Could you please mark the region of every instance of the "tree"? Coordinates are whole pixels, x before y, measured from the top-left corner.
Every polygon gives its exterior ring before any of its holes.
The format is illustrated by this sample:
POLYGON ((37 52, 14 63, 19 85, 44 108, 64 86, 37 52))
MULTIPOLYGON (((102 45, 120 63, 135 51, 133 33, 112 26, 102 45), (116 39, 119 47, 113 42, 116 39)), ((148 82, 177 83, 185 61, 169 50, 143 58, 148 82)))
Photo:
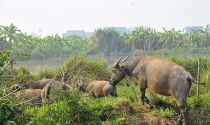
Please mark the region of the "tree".
POLYGON ((201 30, 193 30, 189 33, 188 37, 188 41, 190 46, 197 47, 203 47, 203 40, 201 34, 202 36, 203 31, 201 30))
POLYGON ((156 38, 158 37, 156 31, 152 28, 148 28, 144 30, 145 38, 145 43, 146 45, 145 46, 147 47, 147 51, 151 51, 149 50, 153 49, 153 46, 152 46, 155 41, 159 39, 156 38))
POLYGON ((160 41, 158 42, 162 43, 163 46, 161 47, 164 48, 171 49, 172 47, 176 47, 177 43, 181 42, 177 40, 178 35, 179 37, 179 32, 181 31, 176 32, 178 31, 175 31, 175 28, 170 29, 172 30, 167 30, 164 28, 163 28, 165 32, 161 33, 160 34, 160 41))
POLYGON ((6 36, 7 39, 8 37, 8 49, 7 47, 8 50, 11 49, 12 44, 14 44, 14 45, 18 43, 19 39, 18 41, 18 34, 22 31, 18 30, 18 28, 17 27, 13 25, 13 22, 9 27, 7 26, 4 27, 3 35, 4 33, 6 36))
POLYGON ((133 32, 132 30, 131 42, 132 40, 132 51, 135 51, 137 49, 142 49, 146 51, 145 38, 144 29, 141 27, 136 28, 133 32))
POLYGON ((18 34, 18 36, 20 43, 20 44, 16 46, 19 47, 20 47, 21 51, 24 51, 23 49, 25 49, 25 51, 25 52, 30 53, 32 53, 33 39, 32 35, 27 35, 26 31, 25 33, 20 32, 20 34, 18 34), (29 51, 27 50, 26 49, 28 49, 29 47, 29 51))
POLYGON ((120 47, 120 44, 122 44, 120 41, 120 34, 117 30, 116 32, 113 28, 103 28, 105 29, 100 28, 98 29, 96 29, 93 35, 92 39, 95 44, 94 50, 95 49, 97 51, 102 52, 100 53, 105 53, 110 55, 113 51, 119 51, 120 47))
POLYGON ((5 47, 6 49, 7 44, 5 35, 3 34, 4 28, 3 30, 4 26, 0 26, 0 49, 3 50, 4 50, 5 47))
POLYGON ((210 31, 208 30, 209 28, 207 24, 206 27, 204 29, 203 36, 204 44, 206 47, 210 45, 209 35, 210 31))

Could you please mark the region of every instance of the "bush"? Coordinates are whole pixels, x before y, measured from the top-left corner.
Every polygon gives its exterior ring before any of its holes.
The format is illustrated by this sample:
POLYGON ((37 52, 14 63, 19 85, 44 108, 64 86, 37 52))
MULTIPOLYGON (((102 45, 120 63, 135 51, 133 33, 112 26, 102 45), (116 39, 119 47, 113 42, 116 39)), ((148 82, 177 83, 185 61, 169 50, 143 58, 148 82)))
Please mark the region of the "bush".
POLYGON ((31 109, 30 112, 32 116, 32 118, 29 124, 71 124, 99 124, 100 120, 98 116, 98 115, 95 114, 95 112, 90 110, 87 105, 83 104, 84 103, 79 102, 74 99, 67 97, 62 101, 58 101, 58 102, 51 105, 45 104, 46 105, 40 108, 31 109))
POLYGON ((89 59, 85 58, 85 55, 83 54, 79 54, 77 55, 72 55, 67 61, 65 65, 61 68, 57 70, 54 78, 59 81, 63 81, 70 84, 83 83, 87 83, 88 81, 95 80, 107 80, 110 78, 111 74, 110 70, 108 69, 107 64, 104 60, 100 61, 96 61, 89 59))
POLYGON ((49 79, 53 79, 55 75, 55 71, 51 69, 47 68, 48 69, 39 70, 38 75, 37 74, 38 79, 43 79, 44 78, 49 79))
POLYGON ((0 108, 0 123, 7 125, 17 124, 13 121, 14 116, 16 112, 16 110, 11 107, 10 104, 7 103, 9 103, 7 99, 2 99, 1 97, 0 101, 0 105, 1 103, 0 108))
POLYGON ((210 96, 210 92, 204 94, 202 94, 198 96, 190 97, 187 99, 188 103, 188 105, 190 108, 189 112, 190 116, 190 118, 188 118, 194 122, 193 124, 201 124, 198 122, 203 121, 205 121, 206 124, 209 124, 210 122, 210 113, 209 115, 210 109, 210 102, 209 98, 210 96))

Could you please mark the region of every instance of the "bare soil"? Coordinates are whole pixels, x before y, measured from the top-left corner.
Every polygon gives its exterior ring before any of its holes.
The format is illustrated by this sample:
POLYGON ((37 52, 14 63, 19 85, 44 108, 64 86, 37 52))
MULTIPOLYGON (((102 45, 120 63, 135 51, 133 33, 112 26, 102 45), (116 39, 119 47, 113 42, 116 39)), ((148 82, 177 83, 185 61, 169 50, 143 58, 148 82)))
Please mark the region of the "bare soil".
POLYGON ((127 115, 133 116, 137 118, 136 119, 132 121, 131 121, 128 119, 121 117, 123 118, 118 118, 118 120, 123 121, 129 121, 133 124, 140 125, 176 125, 178 124, 174 122, 176 121, 170 121, 169 119, 165 118, 163 118, 159 116, 158 117, 154 116, 148 112, 141 108, 138 110, 134 110, 132 107, 124 105, 120 105, 122 106, 115 106, 115 108, 117 111, 121 111, 125 110, 127 111, 127 115))
MULTIPOLYGON (((146 106, 142 106, 138 109, 133 109, 133 107, 126 105, 122 105, 118 106, 115 106, 115 110, 117 110, 119 112, 123 111, 127 111, 127 115, 135 117, 134 121, 127 118, 123 118, 125 117, 118 118, 118 120, 124 122, 128 121, 133 124, 138 125, 178 125, 182 124, 177 121, 179 120, 173 120, 173 118, 169 119, 164 117, 158 116, 153 116, 147 109, 151 109, 151 106, 145 105, 146 106), (146 111, 145 109, 146 108, 146 111)), ((205 121, 202 117, 203 116, 196 116, 196 118, 192 118, 192 116, 188 116, 189 120, 188 118, 189 125, 210 125, 210 124, 205 121)), ((175 119, 177 119, 176 117, 175 119)))

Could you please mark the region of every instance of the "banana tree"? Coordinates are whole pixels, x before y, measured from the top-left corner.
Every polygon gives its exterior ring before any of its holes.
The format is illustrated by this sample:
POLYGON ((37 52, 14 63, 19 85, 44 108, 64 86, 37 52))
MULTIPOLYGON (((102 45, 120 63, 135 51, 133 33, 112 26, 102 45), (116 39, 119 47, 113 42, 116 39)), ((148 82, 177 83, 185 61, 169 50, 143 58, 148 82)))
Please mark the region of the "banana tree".
POLYGON ((95 45, 94 49, 102 53, 112 54, 111 53, 111 51, 117 51, 119 49, 119 45, 122 44, 118 41, 120 41, 120 35, 118 31, 116 31, 112 28, 103 28, 105 29, 100 28, 98 29, 96 29, 93 35, 92 40, 94 41, 95 45))
MULTIPOLYGON (((22 31, 18 30, 18 27, 14 26, 13 23, 9 26, 10 27, 6 26, 4 28, 3 34, 7 35, 6 36, 7 39, 8 37, 8 49, 7 47, 8 50, 11 49, 12 45, 13 43, 13 45, 18 44, 19 39, 18 38, 18 34, 22 31)), ((15 51, 15 48, 14 49, 15 51)))
POLYGON ((147 48, 145 42, 146 37, 145 36, 144 32, 145 32, 143 28, 141 27, 139 27, 135 29, 132 33, 131 39, 132 43, 132 51, 135 51, 137 49, 141 49, 146 51, 147 48))
POLYGON ((158 37, 156 31, 152 28, 148 28, 144 30, 145 40, 146 48, 147 46, 147 51, 149 51, 154 48, 151 48, 154 46, 152 46, 155 41, 159 39, 156 38, 158 37))
POLYGON ((204 44, 207 48, 210 44, 209 33, 210 33, 208 25, 206 25, 206 27, 204 29, 203 36, 204 44))
POLYGON ((160 33, 160 38, 159 42, 162 43, 163 47, 162 45, 162 48, 172 49, 171 48, 176 46, 177 42, 176 35, 177 37, 177 33, 173 27, 171 30, 167 30, 164 28, 163 27, 164 32, 160 33))
POLYGON ((0 26, 0 49, 3 50, 4 50, 5 47, 6 49, 7 43, 6 38, 4 34, 3 35, 4 26, 0 26))
POLYGON ((181 47, 183 47, 186 40, 186 37, 184 32, 185 28, 183 28, 183 29, 176 32, 176 36, 175 39, 177 39, 173 42, 175 42, 175 46, 176 48, 181 47))
POLYGON ((22 50, 20 51, 24 51, 31 54, 32 53, 33 39, 32 35, 28 35, 25 31, 25 33, 20 32, 20 34, 18 34, 18 39, 19 37, 20 44, 17 45, 17 47, 18 47, 22 50))
POLYGON ((190 46, 197 47, 203 47, 203 40, 202 36, 203 32, 202 30, 193 30, 189 33, 188 37, 188 41, 190 44, 190 46))
POLYGON ((130 33, 126 33, 124 32, 121 36, 120 34, 120 39, 122 43, 123 41, 124 48, 123 46, 124 51, 132 51, 132 42, 130 42, 131 40, 132 34, 130 33))

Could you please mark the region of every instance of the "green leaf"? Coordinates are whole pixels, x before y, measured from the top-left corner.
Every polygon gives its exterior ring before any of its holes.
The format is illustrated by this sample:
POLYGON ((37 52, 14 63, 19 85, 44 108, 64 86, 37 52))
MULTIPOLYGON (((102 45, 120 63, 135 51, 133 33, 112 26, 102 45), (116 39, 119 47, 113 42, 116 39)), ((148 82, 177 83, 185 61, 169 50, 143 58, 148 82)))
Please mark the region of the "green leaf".
POLYGON ((12 113, 8 110, 5 110, 5 114, 6 112, 5 118, 9 118, 7 117, 12 113))
POLYGON ((15 125, 17 124, 13 121, 7 120, 9 121, 7 121, 3 124, 8 125, 15 125))

